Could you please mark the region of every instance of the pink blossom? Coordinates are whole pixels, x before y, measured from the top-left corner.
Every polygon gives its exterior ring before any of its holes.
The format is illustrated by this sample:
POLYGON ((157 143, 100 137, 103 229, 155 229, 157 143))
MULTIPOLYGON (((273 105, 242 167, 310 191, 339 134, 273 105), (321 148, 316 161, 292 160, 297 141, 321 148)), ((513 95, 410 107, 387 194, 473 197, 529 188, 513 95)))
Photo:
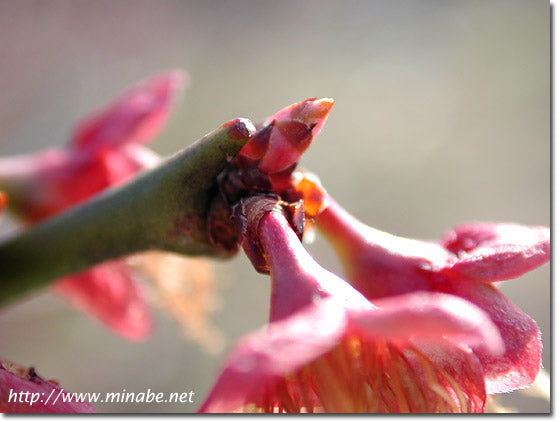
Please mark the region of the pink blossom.
POLYGON ((95 409, 88 403, 79 401, 68 392, 60 387, 56 381, 47 381, 38 376, 33 368, 25 368, 0 359, 0 412, 5 413, 96 413, 95 409))
MULTIPOLYGON (((206 412, 482 412, 486 397, 483 368, 471 347, 485 348, 487 355, 499 354, 503 347, 498 330, 486 315, 474 305, 453 295, 420 292, 383 299, 373 304, 347 283, 318 265, 305 250, 283 214, 272 210, 249 221, 250 233, 256 232, 271 271, 272 288, 270 322, 267 327, 248 335, 238 342, 230 354, 218 379, 200 410, 206 412)), ((246 206, 261 209, 267 204, 257 201, 246 206)))
MULTIPOLYGON (((109 187, 124 183, 141 170, 154 167, 160 159, 155 153, 141 145, 152 139, 163 127, 170 113, 172 104, 186 82, 186 75, 180 71, 170 71, 155 76, 138 84, 109 105, 91 115, 79 123, 68 146, 55 148, 27 156, 3 159, 0 163, 0 177, 9 187, 10 205, 20 218, 29 224, 34 224, 81 202, 109 187)), ((95 266, 87 271, 64 278, 53 285, 53 290, 81 309, 93 315, 118 333, 130 339, 137 340, 145 338, 151 329, 151 317, 142 292, 123 259, 95 266)))
POLYGON ((379 299, 415 292, 442 292, 463 298, 484 310, 499 330, 505 346, 505 353, 501 356, 489 355, 479 346, 473 349, 481 363, 485 374, 487 391, 491 394, 506 392, 531 385, 540 369, 541 349, 540 334, 536 323, 496 288, 492 283, 517 277, 547 262, 550 255, 550 236, 548 228, 523 226, 512 224, 498 224, 476 223, 458 226, 446 234, 440 242, 427 242, 399 237, 377 230, 358 221, 344 210, 331 198, 326 198, 327 207, 316 220, 318 227, 335 248, 341 259, 349 282, 375 304, 379 299))

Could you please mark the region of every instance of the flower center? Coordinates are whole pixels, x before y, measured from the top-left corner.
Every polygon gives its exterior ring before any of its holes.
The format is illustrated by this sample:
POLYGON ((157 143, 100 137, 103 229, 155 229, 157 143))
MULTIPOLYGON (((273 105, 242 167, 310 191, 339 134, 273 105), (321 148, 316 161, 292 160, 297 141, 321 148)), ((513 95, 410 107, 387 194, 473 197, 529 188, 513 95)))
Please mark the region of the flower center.
POLYGON ((318 412, 341 413, 439 413, 475 412, 475 406, 454 376, 419 350, 408 345, 404 347, 384 341, 366 340, 353 336, 344 339, 335 348, 296 372, 271 382, 260 395, 260 399, 248 404, 241 410, 245 412, 288 413, 313 413, 318 412))

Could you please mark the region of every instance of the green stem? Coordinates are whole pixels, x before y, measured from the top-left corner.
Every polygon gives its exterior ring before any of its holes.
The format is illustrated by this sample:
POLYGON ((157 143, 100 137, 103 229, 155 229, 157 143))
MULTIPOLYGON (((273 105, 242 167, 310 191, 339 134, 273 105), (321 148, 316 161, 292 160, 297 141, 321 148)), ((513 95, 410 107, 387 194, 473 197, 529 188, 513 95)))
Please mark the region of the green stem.
POLYGON ((227 256, 226 252, 210 242, 206 229, 206 221, 208 205, 215 186, 216 177, 251 137, 255 128, 249 120, 237 119, 225 124, 196 143, 174 155, 154 169, 141 174, 125 185, 105 191, 82 205, 63 213, 12 238, 0 243, 0 305, 44 286, 58 278, 87 268, 101 262, 144 250, 158 249, 193 255, 227 256))

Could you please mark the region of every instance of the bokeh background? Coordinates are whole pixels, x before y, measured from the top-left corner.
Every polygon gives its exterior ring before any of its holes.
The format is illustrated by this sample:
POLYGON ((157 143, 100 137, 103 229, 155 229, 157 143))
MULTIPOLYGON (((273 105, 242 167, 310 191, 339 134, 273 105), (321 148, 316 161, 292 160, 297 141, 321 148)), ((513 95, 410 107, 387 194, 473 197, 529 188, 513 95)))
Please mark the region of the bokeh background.
MULTIPOLYGON (((531 225, 550 225, 550 12, 548 0, 429 1, 411 0, 290 1, 150 1, 134 0, 58 1, 0 0, 0 155, 30 152, 67 141, 75 120, 109 100, 135 82, 167 68, 181 68, 189 71, 191 82, 168 127, 153 144, 153 149, 164 155, 177 151, 232 117, 242 116, 258 121, 284 106, 307 97, 331 96, 336 102, 327 124, 300 164, 319 174, 327 190, 359 218, 373 226, 402 236, 435 239, 453 225, 467 221, 508 221, 531 225)), ((158 312, 156 332, 148 342, 136 344, 118 338, 50 294, 42 294, 0 312, 0 357, 36 367, 41 375, 59 380, 70 391, 88 392, 123 391, 195 391, 195 404, 99 404, 98 410, 112 412, 189 412, 197 409, 218 372, 221 355, 210 355, 181 337, 177 325, 158 312)), ((267 321, 269 281, 254 272, 243 254, 230 261, 216 263, 222 304, 213 318, 229 343, 267 321)), ((543 366, 550 369, 550 266, 501 285, 510 298, 537 321, 543 333, 543 366)), ((504 396, 502 402, 525 412, 548 412, 550 404, 515 393, 504 396)), ((337 272, 340 268, 326 244, 320 238, 309 247, 320 263, 337 272)), ((14 231, 13 221, 4 220, 1 232, 14 231)))

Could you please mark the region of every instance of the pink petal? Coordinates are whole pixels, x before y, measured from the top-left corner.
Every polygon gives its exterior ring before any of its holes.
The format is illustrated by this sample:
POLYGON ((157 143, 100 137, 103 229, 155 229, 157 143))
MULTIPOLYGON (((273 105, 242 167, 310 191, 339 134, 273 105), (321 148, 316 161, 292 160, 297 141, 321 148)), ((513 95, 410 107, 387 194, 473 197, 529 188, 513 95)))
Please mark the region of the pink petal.
POLYGON ((53 284, 54 291, 69 300, 73 305, 94 316, 116 332, 131 340, 142 340, 146 338, 151 330, 152 324, 150 313, 139 285, 134 280, 125 261, 117 260, 98 265, 87 271, 64 278, 53 284))
POLYGON ((500 331, 500 335, 505 345, 505 353, 499 357, 490 355, 481 346, 473 348, 482 363, 486 376, 486 386, 489 394, 497 394, 528 386, 532 384, 540 368, 541 350, 540 334, 536 323, 495 287, 489 284, 465 281, 453 283, 450 287, 450 292, 468 300, 483 309, 500 331))
POLYGON ((511 224, 478 224, 461 225, 445 235, 443 245, 459 257, 457 262, 441 271, 451 277, 462 278, 485 282, 499 281, 515 278, 548 262, 550 258, 550 229, 542 227, 529 227, 511 224))
POLYGON ((29 182, 30 184, 19 199, 18 215, 28 223, 35 223, 54 215, 91 197, 110 186, 122 183, 128 180, 138 171, 155 162, 157 156, 141 146, 135 145, 129 145, 137 150, 146 150, 141 153, 127 147, 120 150, 107 149, 88 154, 80 152, 70 153, 64 150, 56 151, 51 151, 47 154, 38 155, 35 161, 38 165, 38 171, 29 182), (42 161, 43 156, 47 159, 42 161), (57 159, 48 160, 52 157, 57 159))
POLYGON ((465 345, 479 345, 486 348, 488 354, 499 355, 503 350, 503 346, 498 329, 482 310, 466 301, 451 295, 438 293, 416 292, 373 301, 374 305, 380 308, 373 312, 368 310, 351 310, 351 325, 361 331, 365 335, 395 341, 438 342, 445 339, 465 345))
POLYGON ((125 93, 113 103, 82 121, 76 128, 71 143, 80 149, 97 149, 104 146, 113 147, 127 143, 145 143, 155 136, 162 128, 169 115, 172 103, 187 82, 187 76, 183 71, 175 70, 160 74, 140 83, 125 93))
MULTIPOLYGON (((44 380, 36 375, 33 370, 27 377, 22 374, 16 375, 14 370, 8 370, 10 366, 16 366, 0 362, 0 412, 5 413, 95 413, 96 411, 89 403, 77 401, 75 397, 70 400, 69 393, 52 382, 44 380), (68 397, 68 402, 63 401, 63 397, 68 397), (15 399, 20 397, 24 402, 15 399), (23 396, 19 395, 23 392, 23 396)), ((22 370, 18 366, 17 371, 22 370)))
POLYGON ((336 299, 324 299, 317 303, 314 303, 292 316, 270 324, 267 328, 251 334, 240 340, 228 358, 224 369, 199 412, 233 412, 240 409, 250 400, 261 401, 257 399, 266 393, 266 388, 277 380, 307 364, 331 349, 345 332, 346 320, 344 309, 336 299))

